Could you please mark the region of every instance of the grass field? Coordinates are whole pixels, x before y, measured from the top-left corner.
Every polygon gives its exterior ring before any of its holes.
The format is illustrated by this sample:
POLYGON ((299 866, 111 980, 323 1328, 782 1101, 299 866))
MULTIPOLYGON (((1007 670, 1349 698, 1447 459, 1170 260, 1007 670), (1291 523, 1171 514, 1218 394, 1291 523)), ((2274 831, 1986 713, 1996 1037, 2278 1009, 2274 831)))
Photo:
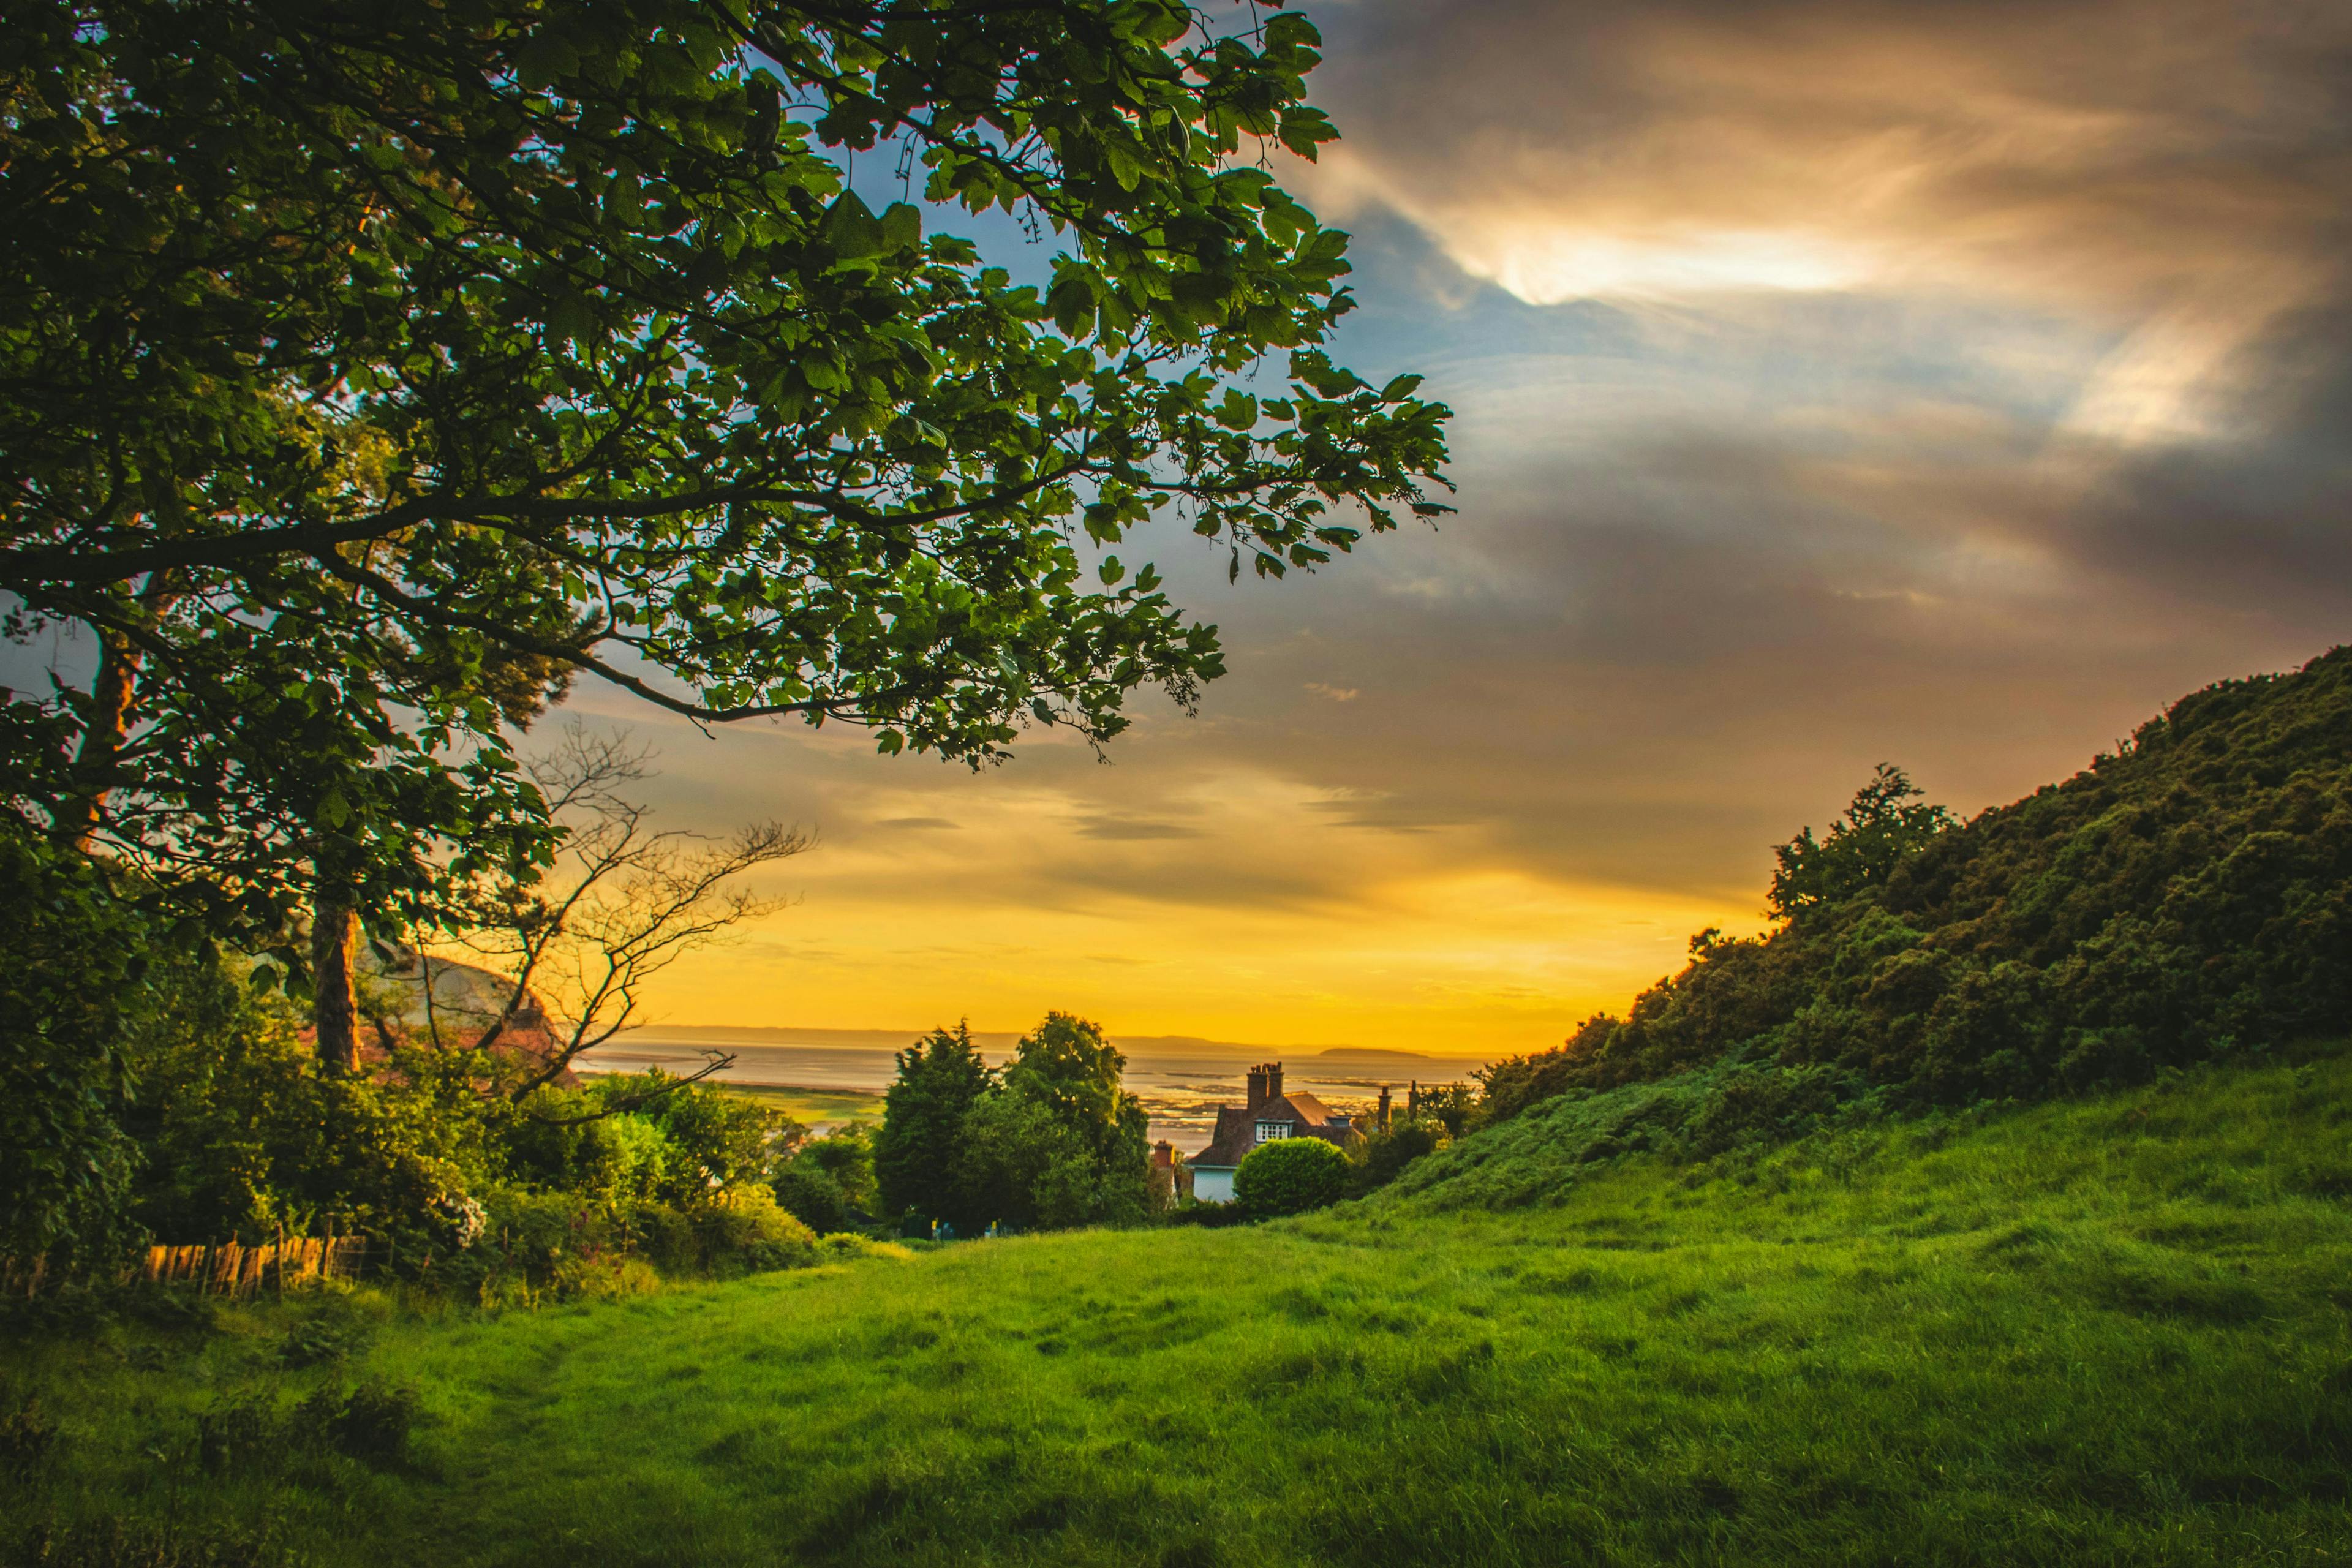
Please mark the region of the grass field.
POLYGON ((0 1352, 17 1406, 29 1394, 59 1432, 45 1454, 19 1412, 16 1464, 0 1496, 17 1546, 47 1531, 51 1563, 304 1560, 519 1564, 855 1563, 2317 1563, 2352 1561, 2352 1060, 2335 1055, 2297 1065, 2210 1069, 2123 1096, 1821 1139, 1767 1156, 1678 1170, 1639 1156, 1598 1167, 1552 1204, 1497 1213, 1380 1201, 1260 1228, 1077 1234, 985 1243, 522 1314, 402 1307, 371 1293, 236 1310, 209 1331, 135 1318, 25 1338, 0 1352), (415 1388, 423 1414, 405 1452, 348 1414, 336 1443, 300 1443, 299 1400, 375 1379, 415 1388), (116 1516, 144 1557, 106 1556, 116 1516), (156 1555, 212 1542, 226 1558, 156 1555))
POLYGON ((723 1081, 718 1084, 724 1091, 757 1100, 809 1126, 862 1121, 878 1123, 882 1114, 883 1096, 877 1091, 745 1084, 723 1081))

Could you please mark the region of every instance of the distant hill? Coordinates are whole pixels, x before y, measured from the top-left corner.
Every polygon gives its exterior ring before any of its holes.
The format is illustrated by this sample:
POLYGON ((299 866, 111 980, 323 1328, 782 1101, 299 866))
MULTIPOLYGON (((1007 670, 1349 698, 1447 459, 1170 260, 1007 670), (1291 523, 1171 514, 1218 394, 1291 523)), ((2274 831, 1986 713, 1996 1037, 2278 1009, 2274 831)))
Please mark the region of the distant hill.
MULTIPOLYGON (((425 1027, 429 1018, 437 1019, 446 1029, 482 1028, 501 1014, 511 990, 509 979, 485 967, 437 956, 425 956, 408 947, 394 946, 389 959, 378 953, 372 943, 362 943, 358 963, 362 982, 376 996, 390 1004, 390 1013, 413 1029, 425 1027), (429 974, 431 988, 429 1011, 425 982, 429 974)), ((527 997, 521 1012, 535 1019, 543 1015, 537 997, 527 997)))
POLYGON ((1706 1105, 1764 1126, 1872 1094, 1892 1104, 1961 1103, 2136 1081, 2210 1055, 2343 1033, 2352 1017, 2352 649, 2336 648, 2294 673, 2220 683, 2184 699, 2076 776, 1932 837, 1867 887, 1807 910, 1759 940, 1696 940, 1690 966, 1639 996, 1626 1016, 1591 1019, 1559 1048, 1497 1064, 1486 1115, 1497 1121, 1553 1095, 1668 1079, 1703 1067, 1728 1074, 1706 1105))
MULTIPOLYGON (((665 1044, 732 1046, 767 1045, 867 1049, 902 1049, 927 1031, 922 1028, 841 1028, 653 1024, 625 1032, 614 1044, 665 1044)), ((1192 1053, 1241 1057, 1323 1056, 1413 1057, 1420 1053, 1387 1051, 1356 1047, 1277 1046, 1225 1041, 1196 1037, 1118 1034, 1113 1040, 1122 1050, 1166 1056, 1192 1053)), ((993 1054, 1008 1053, 1022 1037, 1019 1031, 972 1031, 972 1038, 984 1051, 993 1054)))

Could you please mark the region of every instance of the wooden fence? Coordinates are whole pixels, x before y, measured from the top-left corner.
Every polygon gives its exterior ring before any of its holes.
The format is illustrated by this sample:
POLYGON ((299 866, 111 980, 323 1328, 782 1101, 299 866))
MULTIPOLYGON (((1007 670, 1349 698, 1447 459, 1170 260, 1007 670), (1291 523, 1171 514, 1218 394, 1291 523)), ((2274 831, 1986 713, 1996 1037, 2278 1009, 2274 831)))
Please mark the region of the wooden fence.
POLYGON ((217 1246, 157 1247, 149 1248, 143 1268, 132 1270, 134 1277, 151 1283, 197 1282, 209 1292, 250 1298, 268 1283, 282 1288, 313 1278, 357 1278, 363 1263, 367 1243, 363 1237, 291 1239, 249 1247, 234 1241, 217 1246))
MULTIPOLYGON (((223 1244, 149 1247, 143 1261, 122 1271, 121 1283, 194 1283, 206 1292, 249 1299, 269 1284, 280 1288, 318 1278, 357 1279, 364 1263, 368 1245, 365 1237, 298 1237, 248 1247, 234 1241, 223 1244)), ((12 1259, 0 1259, 0 1290, 28 1296, 38 1294, 47 1279, 46 1257, 22 1267, 12 1259)))

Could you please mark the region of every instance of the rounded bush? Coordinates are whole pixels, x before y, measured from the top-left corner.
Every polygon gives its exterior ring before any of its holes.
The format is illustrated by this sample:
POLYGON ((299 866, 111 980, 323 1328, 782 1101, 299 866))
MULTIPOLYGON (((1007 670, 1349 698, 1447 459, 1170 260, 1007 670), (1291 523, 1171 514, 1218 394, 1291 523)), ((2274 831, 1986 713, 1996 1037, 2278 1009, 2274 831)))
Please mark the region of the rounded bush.
POLYGON ((824 1170, 796 1163, 777 1174, 772 1188, 782 1207, 818 1235, 828 1235, 847 1229, 847 1200, 839 1183, 824 1170))
POLYGON ((1283 1139, 1259 1145, 1244 1159, 1234 1175, 1234 1198, 1242 1208, 1253 1215, 1295 1215, 1331 1205, 1345 1195, 1349 1173, 1346 1158, 1336 1145, 1314 1137, 1283 1139))

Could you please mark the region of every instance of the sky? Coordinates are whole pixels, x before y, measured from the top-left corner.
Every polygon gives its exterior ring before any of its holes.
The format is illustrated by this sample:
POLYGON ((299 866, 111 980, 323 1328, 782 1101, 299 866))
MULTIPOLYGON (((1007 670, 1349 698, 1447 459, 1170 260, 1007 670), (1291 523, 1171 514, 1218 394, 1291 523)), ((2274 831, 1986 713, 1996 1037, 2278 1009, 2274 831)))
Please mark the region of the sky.
POLYGON ((817 846, 762 879, 788 905, 663 976, 652 1012, 675 1025, 1021 1029, 1059 1007, 1127 1034, 1499 1053, 1541 1047, 1678 966, 1696 930, 1757 931, 1772 844, 1831 817, 1881 760, 1905 765, 1933 797, 1969 815, 2075 771, 2172 699, 2213 680, 2292 667, 2352 636, 2352 7, 2330 1, 1563 3, 1313 4, 1328 60, 1310 83, 1343 134, 1318 166, 1279 159, 1283 182, 1357 238, 1342 357, 1375 382, 1409 369, 1454 408, 1458 517, 1375 541, 1313 575, 1227 585, 1215 552, 1179 533, 1132 542, 1224 637, 1230 670, 1190 717, 1149 695, 1107 759, 1045 733, 990 771, 877 754, 860 731, 769 725, 704 733, 584 686, 569 708, 658 747, 662 821, 714 831, 772 816, 813 830, 817 846))

